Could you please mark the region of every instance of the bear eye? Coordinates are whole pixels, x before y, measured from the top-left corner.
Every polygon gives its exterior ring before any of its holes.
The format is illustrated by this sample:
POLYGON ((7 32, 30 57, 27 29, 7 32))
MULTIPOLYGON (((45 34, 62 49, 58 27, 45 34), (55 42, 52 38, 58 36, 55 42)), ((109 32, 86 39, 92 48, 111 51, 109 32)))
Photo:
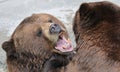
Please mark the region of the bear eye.
POLYGON ((37 32, 37 36, 40 37, 42 34, 42 30, 40 30, 37 32))
POLYGON ((48 22, 52 23, 53 22, 50 18, 48 21, 48 22))

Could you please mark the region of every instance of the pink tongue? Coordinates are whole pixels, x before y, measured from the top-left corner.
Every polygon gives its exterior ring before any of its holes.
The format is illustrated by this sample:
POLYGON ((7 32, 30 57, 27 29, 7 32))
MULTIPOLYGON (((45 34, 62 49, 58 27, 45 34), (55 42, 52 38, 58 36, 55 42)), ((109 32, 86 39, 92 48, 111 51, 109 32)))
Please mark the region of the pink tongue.
POLYGON ((63 36, 62 35, 62 39, 58 40, 57 44, 55 48, 60 51, 63 52, 68 52, 73 51, 73 48, 71 42, 68 40, 63 36))

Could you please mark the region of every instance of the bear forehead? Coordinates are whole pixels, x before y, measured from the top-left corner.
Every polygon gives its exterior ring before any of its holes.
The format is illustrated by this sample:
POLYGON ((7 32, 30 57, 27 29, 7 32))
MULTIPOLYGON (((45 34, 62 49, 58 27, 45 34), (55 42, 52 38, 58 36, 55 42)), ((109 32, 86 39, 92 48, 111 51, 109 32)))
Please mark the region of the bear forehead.
POLYGON ((62 26, 63 28, 65 28, 62 22, 57 19, 57 18, 51 15, 48 14, 33 14, 33 15, 24 19, 16 29, 15 31, 22 30, 25 27, 27 26, 28 28, 27 29, 33 29, 31 28, 32 26, 33 28, 40 28, 40 27, 45 27, 46 28, 47 27, 48 28, 50 24, 53 23, 59 24, 60 26, 62 26), (50 19, 52 22, 49 22, 50 19), (31 24, 33 24, 31 25, 31 24), (30 28, 29 28, 30 27, 30 28))
POLYGON ((34 14, 27 19, 29 20, 33 20, 33 22, 49 22, 49 20, 53 21, 54 22, 61 23, 58 19, 51 15, 47 14, 34 14))
POLYGON ((64 28, 65 28, 62 22, 55 17, 51 15, 47 14, 34 14, 31 16, 26 18, 20 23, 19 28, 20 28, 24 27, 24 25, 32 24, 36 24, 47 25, 44 23, 55 23, 60 25, 64 28))

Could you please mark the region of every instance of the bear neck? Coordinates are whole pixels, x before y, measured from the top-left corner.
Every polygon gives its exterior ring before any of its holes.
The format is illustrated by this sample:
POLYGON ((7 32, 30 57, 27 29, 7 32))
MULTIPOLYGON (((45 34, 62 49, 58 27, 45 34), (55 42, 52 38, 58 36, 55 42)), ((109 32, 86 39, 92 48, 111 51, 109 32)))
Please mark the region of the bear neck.
POLYGON ((102 70, 102 72, 119 72, 120 68, 120 59, 118 55, 120 55, 120 48, 119 50, 120 46, 119 43, 116 43, 112 41, 112 43, 108 38, 104 38, 106 37, 105 34, 97 34, 97 33, 93 35, 89 35, 90 34, 89 33, 84 34, 85 32, 83 34, 79 34, 77 41, 77 54, 73 59, 73 61, 76 63, 74 64, 77 64, 74 66, 78 67, 78 71, 80 69, 82 70, 80 71, 91 72, 98 72, 102 70), (76 66, 77 65, 79 65, 79 67, 78 66, 76 66), (112 49, 117 49, 115 50, 112 49), (85 34, 89 34, 87 35, 85 34))
POLYGON ((74 55, 74 53, 70 53, 69 55, 63 55, 55 53, 49 54, 51 53, 45 52, 47 53, 42 53, 42 55, 35 55, 29 52, 27 52, 21 53, 23 52, 19 53, 13 54, 10 56, 9 55, 7 60, 8 66, 10 68, 8 68, 10 72, 17 72, 15 71, 20 72, 49 72, 47 71, 52 72, 59 72, 63 71, 65 66, 69 64, 69 63, 72 59, 72 58, 74 55), (10 71, 11 70, 13 71, 10 71))
POLYGON ((74 55, 74 53, 72 52, 67 55, 63 55, 56 53, 54 53, 50 59, 45 63, 43 72, 61 72, 65 71, 65 67, 69 64, 72 59, 74 55))
POLYGON ((13 71, 10 72, 16 72, 17 69, 17 72, 41 72, 43 70, 44 64, 48 59, 49 61, 49 57, 50 58, 52 54, 51 54, 47 52, 42 53, 42 55, 35 55, 31 53, 27 52, 21 53, 23 52, 14 54, 14 56, 12 56, 12 55, 8 57, 7 61, 8 63, 8 67, 11 67, 9 68, 13 71), (10 64, 12 66, 9 66, 10 64))

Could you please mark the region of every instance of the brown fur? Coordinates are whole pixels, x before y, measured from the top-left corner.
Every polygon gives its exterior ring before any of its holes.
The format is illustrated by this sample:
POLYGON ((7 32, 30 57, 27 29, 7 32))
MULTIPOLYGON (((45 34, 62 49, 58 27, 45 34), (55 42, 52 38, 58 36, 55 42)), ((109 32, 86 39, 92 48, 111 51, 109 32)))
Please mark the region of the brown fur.
POLYGON ((70 64, 67 67, 66 72, 120 72, 120 7, 112 3, 103 1, 105 2, 99 2, 83 3, 80 7, 78 11, 77 11, 75 16, 73 29, 75 34, 77 45, 77 53, 74 57, 70 64))
POLYGON ((49 28, 52 23, 54 23, 59 24, 62 29, 64 29, 65 33, 64 33, 67 38, 68 36, 67 32, 63 24, 57 19, 51 15, 47 14, 35 14, 23 20, 20 24, 16 29, 12 35, 10 40, 3 43, 2 48, 6 51, 7 55, 7 63, 9 72, 49 72, 59 72, 61 67, 68 64, 69 61, 71 57, 68 56, 63 54, 63 55, 53 51, 54 49, 55 44, 58 38, 58 34, 53 34, 52 36, 49 32, 49 28))

